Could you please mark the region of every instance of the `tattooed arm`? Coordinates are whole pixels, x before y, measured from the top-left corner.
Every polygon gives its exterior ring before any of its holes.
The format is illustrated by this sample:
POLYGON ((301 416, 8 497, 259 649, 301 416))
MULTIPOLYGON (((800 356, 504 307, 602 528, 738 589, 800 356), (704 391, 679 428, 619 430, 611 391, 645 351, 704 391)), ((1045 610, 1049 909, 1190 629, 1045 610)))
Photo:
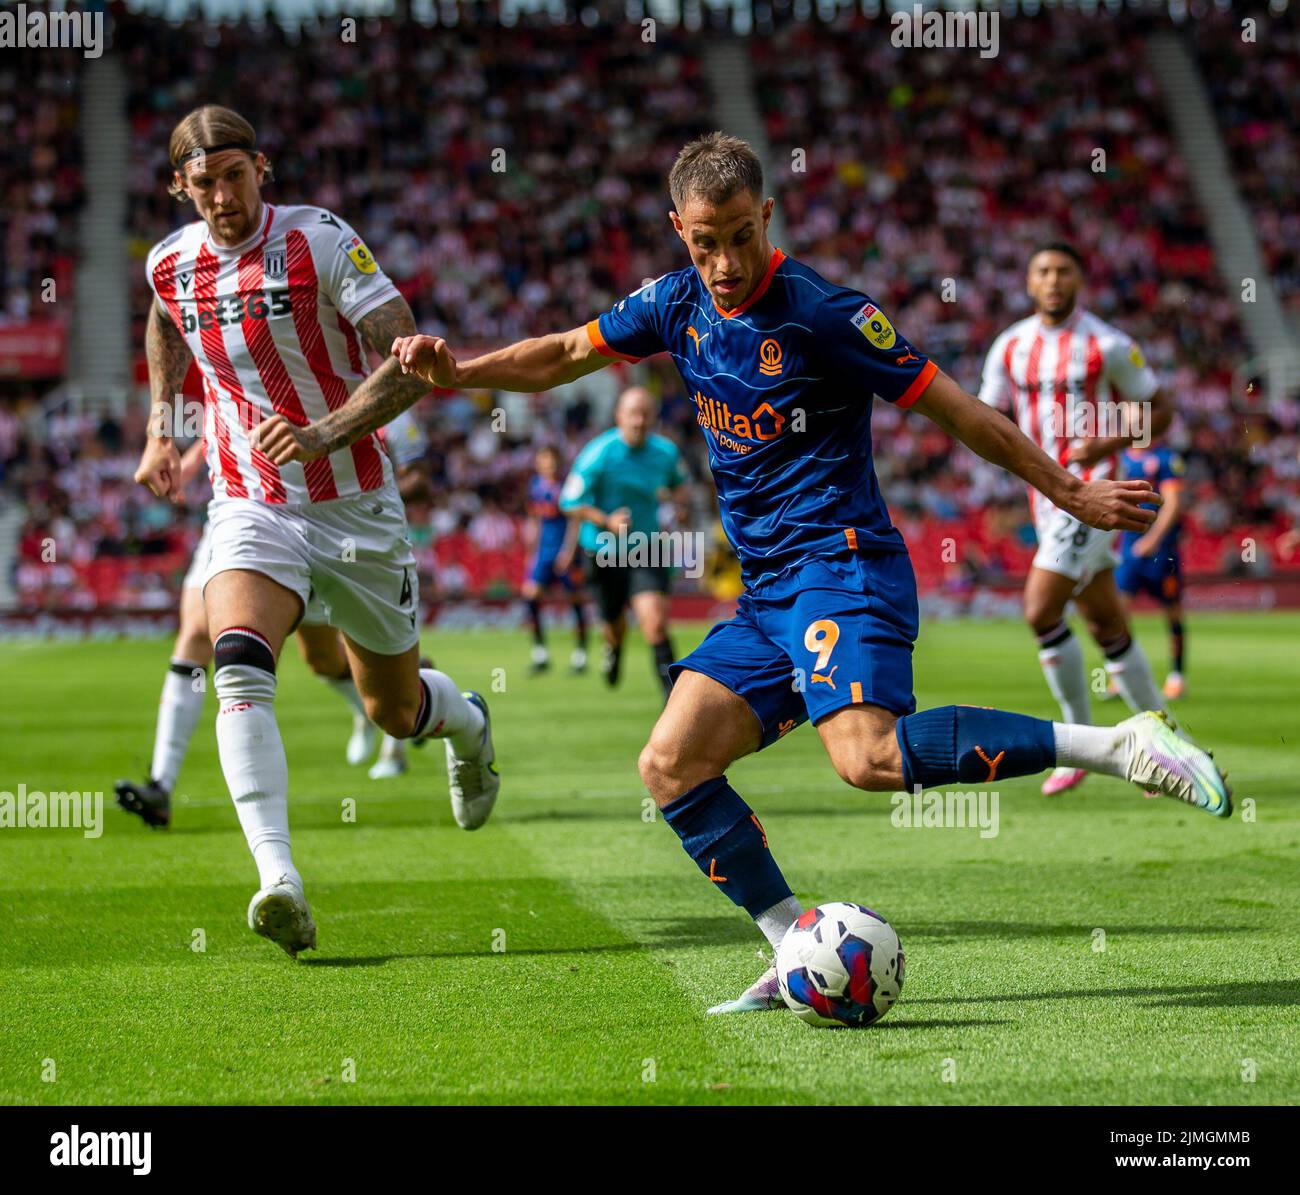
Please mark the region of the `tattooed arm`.
POLYGON ((147 442, 133 480, 148 487, 157 497, 167 497, 178 504, 183 498, 183 482, 180 456, 171 436, 173 425, 173 400, 180 392, 192 358, 189 347, 173 323, 154 301, 151 307, 146 329, 145 346, 149 372, 151 400, 147 442))
POLYGON ((353 393, 347 402, 321 420, 298 428, 277 414, 270 417, 256 428, 257 442, 277 466, 292 461, 312 461, 347 446, 383 426, 429 391, 429 384, 417 376, 404 374, 398 360, 388 355, 396 338, 415 334, 415 320, 405 300, 398 296, 374 309, 359 321, 358 330, 370 348, 386 359, 353 393))

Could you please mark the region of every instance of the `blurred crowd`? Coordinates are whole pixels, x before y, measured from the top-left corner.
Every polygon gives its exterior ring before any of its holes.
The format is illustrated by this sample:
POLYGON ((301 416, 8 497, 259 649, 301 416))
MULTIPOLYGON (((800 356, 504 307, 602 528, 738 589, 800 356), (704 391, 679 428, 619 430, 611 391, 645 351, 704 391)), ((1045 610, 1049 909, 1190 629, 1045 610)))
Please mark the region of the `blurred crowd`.
MULTIPOLYGON (((770 147, 767 185, 786 223, 781 248, 837 281, 871 293, 906 333, 970 390, 978 389, 984 352, 1000 330, 1029 311, 1023 288, 1026 252, 1039 239, 1071 238, 1089 261, 1088 306, 1138 339, 1180 413, 1170 437, 1186 454, 1194 501, 1190 542, 1203 572, 1233 567, 1242 527, 1255 528, 1278 563, 1291 558, 1274 544, 1300 517, 1300 403, 1234 392, 1234 366, 1250 353, 1224 290, 1133 21, 1060 10, 1002 20, 999 56, 893 48, 886 23, 843 12, 834 26, 793 22, 747 42, 770 147)), ((132 303, 136 344, 149 303, 144 254, 193 211, 168 198, 167 136, 178 118, 201 101, 227 102, 250 118, 275 171, 267 199, 329 206, 354 223, 414 309, 419 324, 469 351, 581 323, 656 274, 686 263, 667 219, 666 174, 680 145, 715 122, 695 36, 660 24, 652 42, 636 26, 559 26, 534 15, 509 28, 466 21, 451 29, 367 21, 353 43, 339 38, 337 17, 291 36, 276 25, 171 23, 124 17, 118 36, 130 82, 132 303)), ((56 415, 42 431, 31 400, 0 406, 0 484, 26 501, 18 578, 25 605, 171 603, 197 532, 199 503, 184 520, 131 483, 143 425, 56 415), (53 542, 61 566, 96 578, 70 593, 40 555, 53 542)), ((434 499, 411 508, 412 533, 429 596, 514 593, 521 577, 523 496, 536 444, 556 443, 569 458, 602 425, 604 407, 579 397, 565 405, 520 397, 504 434, 492 427, 493 396, 461 393, 422 402, 434 499)), ((934 426, 878 404, 876 466, 926 587, 992 582, 1022 572, 1033 549, 1023 485, 953 446, 934 426), (957 561, 938 546, 950 536, 963 545, 957 561)), ((1296 288, 1295 42, 1235 48, 1209 31, 1196 41, 1272 267, 1293 302, 1296 288)), ((30 253, 55 253, 51 222, 77 194, 75 102, 56 66, 16 124, 25 149, 3 148, 5 302, 30 292, 30 253)), ((714 519, 703 444, 675 370, 662 358, 648 363, 650 387, 663 399, 663 431, 682 444, 697 483, 696 524, 714 519)), ((0 73, 0 106, 17 83, 0 73)))
MULTIPOLYGON (((1031 312, 1024 290, 1027 254, 1040 241, 1065 238, 1077 245, 1089 266, 1084 304, 1137 339, 1180 413, 1169 438, 1186 456, 1194 523, 1215 537, 1243 523, 1284 530, 1300 520, 1300 396, 1281 397, 1268 407, 1244 384, 1234 393, 1234 366, 1250 355, 1230 296, 1223 287, 1139 37, 1142 21, 1059 8, 1038 17, 1004 17, 997 57, 894 48, 875 23, 793 24, 749 43, 771 154, 771 183, 786 218, 788 251, 836 280, 862 289, 891 311, 896 322, 967 389, 977 392, 987 349, 1002 328, 1031 312)), ((984 536, 991 543, 1025 541, 1023 485, 897 412, 881 407, 876 417, 880 481, 898 520, 996 522, 1014 534, 984 536)), ((1272 155, 1296 163, 1295 33, 1287 40, 1272 39, 1249 70, 1228 68, 1237 111, 1248 123, 1259 95, 1261 125, 1286 144, 1272 155)), ((1248 186, 1261 230, 1280 231, 1273 262, 1286 274, 1300 245, 1294 173, 1248 186)), ((972 550, 973 567, 988 567, 987 554, 972 550)), ((1222 62, 1205 64, 1215 89, 1222 62)))
POLYGON ((76 50, 44 49, 38 54, 20 55, 11 49, 0 55, 0 125, 5 131, 0 140, 0 325, 56 318, 56 302, 70 299, 73 293, 76 216, 83 196, 78 129, 80 52, 76 50))
POLYGON ((1248 40, 1242 5, 1232 11, 1212 13, 1192 25, 1196 53, 1230 157, 1237 186, 1249 208, 1267 266, 1293 320, 1300 321, 1300 208, 1295 201, 1300 194, 1300 19, 1268 20, 1257 10, 1257 23, 1248 40))

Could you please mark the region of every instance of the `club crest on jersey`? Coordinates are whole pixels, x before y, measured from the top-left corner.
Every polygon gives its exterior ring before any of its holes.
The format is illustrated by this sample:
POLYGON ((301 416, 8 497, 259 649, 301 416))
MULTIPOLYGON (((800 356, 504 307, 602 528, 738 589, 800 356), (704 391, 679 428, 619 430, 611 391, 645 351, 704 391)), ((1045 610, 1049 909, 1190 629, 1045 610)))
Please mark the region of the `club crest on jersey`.
POLYGON ((880 309, 871 302, 867 302, 851 319, 854 326, 878 349, 887 350, 896 343, 896 333, 892 324, 880 309))
POLYGON ((377 263, 366 246, 358 236, 354 235, 342 243, 341 247, 357 269, 364 274, 373 274, 377 269, 377 263))
POLYGON ((1145 368, 1146 364, 1144 356, 1139 346, 1133 342, 1128 353, 1130 361, 1135 368, 1140 369, 1145 368))
POLYGON ((778 376, 782 370, 782 351, 778 342, 773 338, 765 338, 759 346, 759 372, 765 376, 778 376))
POLYGON ((286 273, 286 264, 285 251, 281 249, 267 249, 264 253, 264 275, 267 279, 276 280, 283 280, 286 273))

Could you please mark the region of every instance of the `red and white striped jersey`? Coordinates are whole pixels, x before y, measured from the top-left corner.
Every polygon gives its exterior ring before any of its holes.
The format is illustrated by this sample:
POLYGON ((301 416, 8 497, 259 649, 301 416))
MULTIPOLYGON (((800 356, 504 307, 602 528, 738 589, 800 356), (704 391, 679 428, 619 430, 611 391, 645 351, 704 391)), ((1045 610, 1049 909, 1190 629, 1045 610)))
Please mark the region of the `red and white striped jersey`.
MULTIPOLYGON (((1070 448, 1074 440, 1119 434, 1107 417, 1106 404, 1149 400, 1158 388, 1158 381, 1134 339, 1086 310, 1078 309, 1058 326, 1045 326, 1037 313, 1010 326, 996 338, 986 358, 979 396, 984 403, 1006 409, 1009 405, 1022 431, 1051 457, 1086 480, 1114 477, 1114 456, 1085 468, 1067 462, 1070 448)), ((1031 504, 1037 517, 1040 495, 1030 489, 1031 504)))
POLYGON ((147 263, 148 282, 188 345, 203 378, 205 451, 215 496, 297 504, 321 502, 378 489, 392 478, 392 468, 374 433, 318 461, 277 466, 250 442, 249 431, 275 412, 299 426, 319 420, 344 403, 368 374, 355 324, 376 307, 400 295, 353 229, 338 217, 320 207, 265 205, 259 231, 242 245, 228 248, 213 242, 202 219, 182 227, 151 249, 147 263))

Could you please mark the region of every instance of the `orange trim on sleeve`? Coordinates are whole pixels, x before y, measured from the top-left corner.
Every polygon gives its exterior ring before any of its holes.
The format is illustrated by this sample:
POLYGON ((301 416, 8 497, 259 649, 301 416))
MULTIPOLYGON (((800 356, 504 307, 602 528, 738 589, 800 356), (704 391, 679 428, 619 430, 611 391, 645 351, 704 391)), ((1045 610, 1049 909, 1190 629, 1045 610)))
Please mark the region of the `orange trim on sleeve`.
POLYGON ((586 330, 592 345, 601 355, 631 363, 638 363, 642 358, 627 355, 619 352, 608 345, 600 331, 598 318, 587 321, 586 330))
POLYGON ((850 690, 851 701, 855 704, 859 704, 863 702, 863 693, 862 686, 860 682, 855 681, 851 683, 850 690))
POLYGON ((937 365, 932 360, 927 362, 920 372, 895 404, 900 409, 908 409, 920 398, 938 371, 937 365))

